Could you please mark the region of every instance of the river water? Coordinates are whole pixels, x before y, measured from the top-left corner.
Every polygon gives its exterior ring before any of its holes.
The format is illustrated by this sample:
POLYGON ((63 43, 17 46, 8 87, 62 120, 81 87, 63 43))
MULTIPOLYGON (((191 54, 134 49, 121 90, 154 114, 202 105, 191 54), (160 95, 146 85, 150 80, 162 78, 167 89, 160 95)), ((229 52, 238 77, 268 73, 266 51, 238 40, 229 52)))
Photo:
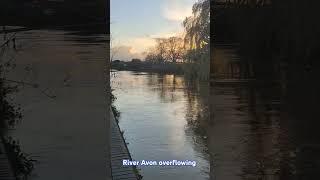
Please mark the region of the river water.
POLYGON ((203 128, 207 122, 209 116, 207 102, 208 92, 208 85, 205 83, 197 83, 186 80, 183 76, 154 74, 150 73, 123 71, 117 71, 112 79, 111 84, 117 99, 114 104, 121 113, 119 120, 120 127, 124 134, 131 155, 134 160, 153 160, 157 161, 162 160, 191 160, 197 163, 195 167, 189 166, 185 167, 177 166, 138 166, 144 179, 188 179, 192 180, 197 179, 209 179, 209 157, 207 145, 207 138, 203 128))
MULTIPOLYGON (((209 88, 208 84, 189 80, 182 76, 123 71, 119 71, 114 74, 111 84, 117 98, 115 105, 121 113, 119 122, 133 159, 138 160, 189 160, 196 161, 196 167, 158 166, 137 166, 145 179, 226 179, 231 180, 254 179, 299 179, 317 179, 320 161, 319 132, 315 123, 319 119, 317 114, 308 113, 308 104, 296 112, 290 111, 284 98, 284 92, 282 87, 269 84, 233 83, 216 83, 209 88)), ((39 84, 38 89, 28 85, 20 86, 20 90, 14 97, 15 102, 19 103, 23 111, 23 118, 9 134, 18 139, 23 150, 38 160, 31 178, 35 180, 40 179, 52 180, 59 179, 103 179, 109 175, 106 165, 108 159, 106 149, 108 139, 105 133, 108 131, 105 119, 107 103, 105 99, 105 76, 106 36, 97 34, 90 34, 60 30, 36 30, 17 33, 16 48, 9 57, 15 62, 16 68, 8 74, 9 79, 39 84)), ((217 48, 215 53, 220 74, 216 76, 220 78, 245 78, 250 76, 250 72, 241 73, 246 66, 238 66, 240 58, 235 48, 217 48), (233 67, 229 66, 230 62, 235 62, 233 67)))
MULTIPOLYGON (((320 168, 320 146, 318 138, 320 134, 317 129, 318 115, 309 111, 310 104, 299 105, 299 109, 293 107, 297 104, 297 97, 290 101, 286 95, 285 83, 281 82, 280 84, 271 83, 265 80, 260 84, 258 79, 254 84, 250 78, 250 61, 240 56, 237 50, 237 46, 232 45, 226 46, 218 46, 214 49, 215 71, 215 81, 210 89, 210 120, 208 128, 210 160, 211 168, 210 175, 211 179, 245 180, 248 179, 257 180, 318 179, 319 177, 318 172, 320 168)), ((309 91, 307 89, 300 93, 304 98, 309 91)))
MULTIPOLYGON (((15 103, 19 104, 22 109, 23 118, 16 125, 15 129, 8 133, 20 142, 21 149, 37 161, 31 179, 61 180, 68 179, 108 179, 111 175, 108 165, 108 127, 106 119, 107 105, 105 87, 106 83, 107 37, 104 33, 90 33, 79 27, 77 30, 58 30, 46 29, 21 32, 16 33, 15 48, 11 48, 13 44, 8 45, 8 58, 17 66, 6 75, 8 79, 25 83, 18 84, 19 90, 13 97, 15 103), (29 86, 35 83, 39 86, 29 86)), ((93 26, 88 29, 95 29, 93 26)), ((8 33, 7 37, 12 36, 8 33)))

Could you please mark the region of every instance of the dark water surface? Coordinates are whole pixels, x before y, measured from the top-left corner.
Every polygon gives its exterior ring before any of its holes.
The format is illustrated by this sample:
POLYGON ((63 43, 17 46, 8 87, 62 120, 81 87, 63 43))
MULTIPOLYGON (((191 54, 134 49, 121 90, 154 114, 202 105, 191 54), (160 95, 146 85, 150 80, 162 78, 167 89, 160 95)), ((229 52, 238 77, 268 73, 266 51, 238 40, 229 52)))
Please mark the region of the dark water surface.
POLYGON ((209 115, 207 106, 208 86, 204 83, 189 82, 182 76, 166 75, 143 73, 138 73, 127 71, 117 71, 112 81, 112 87, 117 98, 115 105, 121 113, 120 120, 120 128, 124 131, 124 135, 133 159, 138 160, 192 160, 197 162, 196 167, 189 166, 187 167, 169 166, 165 167, 155 166, 138 166, 141 170, 144 179, 179 179, 183 180, 188 179, 192 180, 197 179, 209 179, 209 159, 206 142, 207 138, 202 127, 205 125, 209 115))
POLYGON ((31 179, 59 180, 68 179, 84 180, 93 179, 106 179, 110 174, 107 167, 108 158, 106 149, 108 142, 107 134, 106 111, 107 105, 105 87, 106 80, 107 38, 105 34, 79 34, 80 31, 52 30, 35 30, 16 33, 16 50, 10 52, 16 66, 8 75, 8 79, 38 84, 37 88, 27 84, 19 86, 19 92, 14 95, 15 102, 21 105, 23 117, 21 121, 16 125, 16 129, 8 133, 19 140, 23 151, 29 154, 38 161, 35 166, 31 179))
POLYGON ((210 89, 210 106, 211 116, 209 130, 209 149, 211 156, 211 179, 217 179, 240 180, 244 179, 261 180, 317 179, 320 160, 320 148, 319 140, 315 140, 319 135, 318 131, 312 128, 311 119, 317 122, 317 114, 312 116, 304 110, 308 108, 309 104, 305 104, 305 108, 300 108, 297 112, 293 112, 287 102, 285 91, 283 86, 270 83, 257 83, 249 82, 243 74, 251 74, 243 72, 246 65, 241 65, 244 61, 237 53, 236 48, 224 47, 215 48, 216 81, 210 89), (303 114, 299 117, 297 114, 303 114), (234 64, 232 68, 230 64, 234 64))

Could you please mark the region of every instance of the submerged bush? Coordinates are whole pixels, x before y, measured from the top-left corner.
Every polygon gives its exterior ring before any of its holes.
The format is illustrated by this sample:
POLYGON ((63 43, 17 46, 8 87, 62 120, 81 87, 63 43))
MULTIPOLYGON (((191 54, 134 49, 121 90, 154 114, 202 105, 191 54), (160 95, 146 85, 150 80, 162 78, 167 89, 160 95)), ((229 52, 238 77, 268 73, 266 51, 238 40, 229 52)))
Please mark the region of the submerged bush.
POLYGON ((111 102, 111 106, 112 112, 117 122, 119 121, 120 113, 120 111, 118 111, 114 104, 113 104, 116 99, 116 98, 112 92, 114 90, 112 89, 110 94, 111 98, 110 96, 111 102))
POLYGON ((7 129, 14 126, 18 120, 22 118, 21 110, 18 106, 11 102, 9 97, 13 93, 18 91, 18 85, 12 85, 7 82, 13 82, 17 84, 21 82, 8 79, 6 74, 16 67, 13 56, 11 55, 16 53, 15 34, 11 35, 8 39, 4 33, 4 43, 0 45, 0 137, 3 143, 11 165, 15 175, 18 180, 21 177, 26 177, 30 174, 33 169, 33 165, 34 161, 31 157, 24 153, 22 151, 18 142, 10 137, 6 138, 4 136, 6 128, 7 129))
POLYGON ((9 159, 14 172, 14 175, 18 178, 22 177, 26 177, 31 174, 32 171, 34 167, 34 162, 37 161, 33 159, 28 155, 21 150, 19 142, 15 140, 10 137, 6 138, 3 138, 4 145, 9 159))

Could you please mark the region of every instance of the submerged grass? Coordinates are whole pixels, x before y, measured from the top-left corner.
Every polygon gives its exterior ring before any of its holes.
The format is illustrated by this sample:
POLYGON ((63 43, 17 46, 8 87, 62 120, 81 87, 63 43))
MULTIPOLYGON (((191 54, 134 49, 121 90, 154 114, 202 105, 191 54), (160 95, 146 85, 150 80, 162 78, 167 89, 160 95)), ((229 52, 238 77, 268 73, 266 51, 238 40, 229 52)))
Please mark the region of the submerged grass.
MULTIPOLYGON (((117 99, 113 93, 112 92, 115 89, 112 89, 111 91, 110 97, 111 95, 111 106, 112 112, 114 116, 117 123, 119 123, 120 113, 119 109, 118 111, 115 105, 113 104, 116 99, 117 99)), ((133 166, 133 171, 136 176, 138 180, 141 180, 143 177, 140 173, 139 169, 135 166, 133 166)), ((120 132, 123 139, 125 141, 124 134, 124 130, 121 130, 120 132)), ((125 142, 126 145, 126 146, 130 143, 125 142)), ((129 148, 127 147, 126 147, 127 149, 129 148)))

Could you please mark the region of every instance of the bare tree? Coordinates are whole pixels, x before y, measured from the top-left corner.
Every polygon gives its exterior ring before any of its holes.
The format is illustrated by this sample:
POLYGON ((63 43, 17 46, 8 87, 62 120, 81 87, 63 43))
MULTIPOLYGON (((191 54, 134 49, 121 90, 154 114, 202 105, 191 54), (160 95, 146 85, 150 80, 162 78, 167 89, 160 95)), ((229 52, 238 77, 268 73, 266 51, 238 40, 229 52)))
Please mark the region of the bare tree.
POLYGON ((171 37, 169 38, 157 38, 156 41, 156 45, 154 48, 150 49, 146 56, 145 60, 151 62, 157 63, 170 62, 174 62, 174 63, 178 60, 183 58, 184 50, 184 42, 182 38, 176 37, 171 37))
POLYGON ((167 59, 174 63, 179 59, 182 59, 184 52, 184 48, 183 39, 178 37, 171 37, 166 40, 166 55, 167 59))
POLYGON ((158 62, 161 63, 165 61, 166 59, 166 39, 164 38, 157 38, 156 41, 157 42, 156 49, 156 55, 157 53, 156 57, 158 62))

